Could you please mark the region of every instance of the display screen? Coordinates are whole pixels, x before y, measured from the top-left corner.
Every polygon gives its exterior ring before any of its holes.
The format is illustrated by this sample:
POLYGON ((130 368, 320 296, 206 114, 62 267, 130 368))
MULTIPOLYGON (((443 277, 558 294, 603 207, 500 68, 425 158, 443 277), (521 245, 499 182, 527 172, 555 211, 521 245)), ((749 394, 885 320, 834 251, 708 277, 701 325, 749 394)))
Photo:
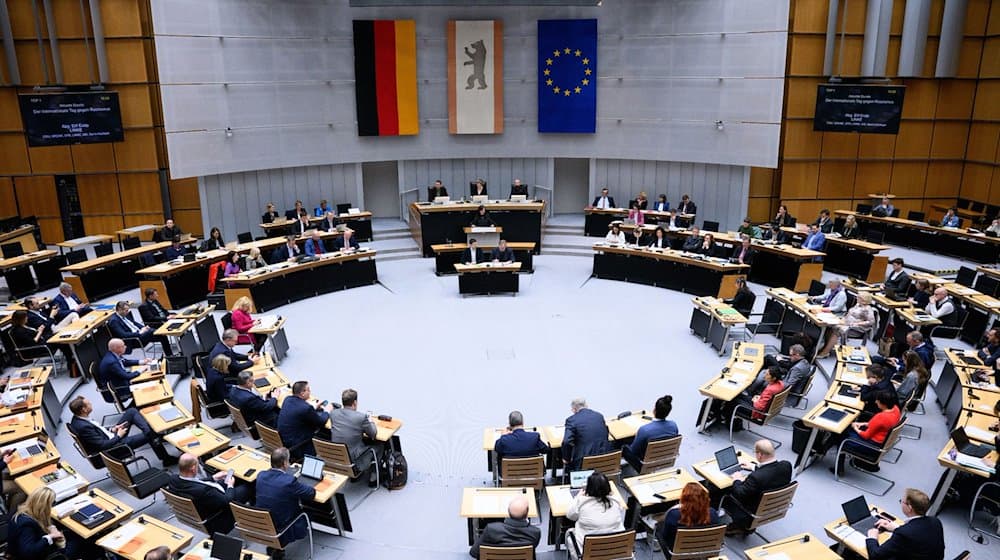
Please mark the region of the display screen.
POLYGON ((124 138, 118 92, 101 92, 71 92, 52 94, 33 93, 19 95, 19 104, 28 144, 32 147, 89 143, 122 142, 124 138))
POLYGON ((822 84, 818 86, 814 123, 814 130, 819 131, 897 134, 901 117, 905 90, 905 86, 894 86, 847 84, 822 84))

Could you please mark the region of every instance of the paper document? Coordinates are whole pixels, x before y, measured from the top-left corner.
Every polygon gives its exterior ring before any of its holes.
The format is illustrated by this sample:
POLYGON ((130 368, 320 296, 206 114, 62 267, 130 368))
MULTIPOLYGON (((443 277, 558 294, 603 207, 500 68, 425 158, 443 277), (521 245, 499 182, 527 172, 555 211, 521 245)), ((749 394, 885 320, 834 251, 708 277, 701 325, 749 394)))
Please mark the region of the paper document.
POLYGON ((78 498, 66 501, 53 507, 53 511, 57 517, 62 518, 73 513, 86 506, 93 504, 93 500, 88 496, 85 495, 78 498))
POLYGON ((117 550, 119 549, 143 532, 144 527, 137 523, 128 523, 108 535, 102 545, 107 548, 117 550))
POLYGON ((630 427, 637 429, 646 424, 648 422, 640 416, 633 415, 622 419, 621 421, 630 427))
POLYGON ((58 480, 48 484, 48 487, 56 493, 56 501, 58 502, 78 494, 78 486, 82 486, 83 482, 79 475, 73 475, 58 480))
POLYGON ((269 314, 267 315, 261 315, 256 318, 260 321, 259 326, 261 327, 269 327, 275 325, 279 320, 279 315, 269 314))
POLYGON ((990 431, 973 426, 967 426, 964 428, 966 433, 970 438, 987 442, 993 442, 995 438, 995 433, 990 431))
POLYGON ((958 453, 955 460, 958 464, 988 473, 995 473, 995 469, 986 465, 981 458, 971 456, 960 453, 958 453))
POLYGON ((503 493, 486 491, 477 493, 473 501, 474 507, 474 511, 478 513, 502 512, 506 512, 508 505, 518 495, 514 493, 503 493))

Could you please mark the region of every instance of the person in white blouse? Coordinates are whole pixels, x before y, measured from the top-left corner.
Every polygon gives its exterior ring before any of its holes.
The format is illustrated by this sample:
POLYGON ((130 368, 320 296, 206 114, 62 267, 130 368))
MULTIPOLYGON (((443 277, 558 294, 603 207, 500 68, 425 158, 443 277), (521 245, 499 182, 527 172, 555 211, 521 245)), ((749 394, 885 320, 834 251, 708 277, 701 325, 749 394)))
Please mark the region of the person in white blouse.
POLYGON ((955 316, 956 308, 946 288, 940 286, 935 289, 925 310, 929 315, 941 320, 946 326, 953 326, 955 322, 955 316))
POLYGON ((607 533, 624 530, 624 506, 612 495, 610 483, 605 475, 599 472, 595 472, 588 477, 585 489, 577 494, 567 510, 566 518, 575 522, 574 528, 567 530, 566 541, 569 557, 575 560, 582 557, 585 537, 591 534, 607 533))
POLYGON ((670 249, 670 244, 669 240, 666 236, 665 230, 661 227, 657 227, 654 232, 654 236, 652 241, 649 246, 650 248, 659 249, 670 249))
POLYGON ((611 229, 606 236, 605 242, 609 244, 626 245, 626 238, 624 234, 621 230, 619 224, 616 223, 612 225, 611 229))
POLYGON ((1000 218, 998 218, 993 220, 991 224, 985 231, 987 233, 992 233, 996 234, 1000 237, 1000 218))

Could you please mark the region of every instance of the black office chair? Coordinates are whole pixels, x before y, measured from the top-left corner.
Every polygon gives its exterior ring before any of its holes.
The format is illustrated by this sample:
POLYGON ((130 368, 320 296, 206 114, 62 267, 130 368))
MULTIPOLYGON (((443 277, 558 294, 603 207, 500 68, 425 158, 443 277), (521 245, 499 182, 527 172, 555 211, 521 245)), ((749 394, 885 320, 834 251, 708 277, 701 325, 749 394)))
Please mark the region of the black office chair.
POLYGON ((871 204, 856 204, 856 212, 860 214, 870 214, 873 208, 871 204))
POLYGON ((139 248, 141 244, 140 238, 135 236, 127 236, 122 242, 122 246, 124 250, 129 250, 139 248))
POLYGON ((883 244, 885 235, 883 231, 870 229, 865 232, 865 237, 866 241, 876 244, 883 244))
POLYGON ((923 222, 925 219, 925 213, 918 211, 908 211, 907 219, 912 221, 923 222))
POLYGON ((253 241, 253 237, 251 232, 243 232, 237 234, 237 242, 241 244, 247 243, 251 243, 253 241))
POLYGON ((113 245, 110 241, 103 243, 98 244, 94 247, 95 257, 103 257, 109 255, 113 253, 113 245))
POLYGON ((900 214, 900 209, 896 208, 894 208, 890 216, 896 218, 898 218, 900 214))
POLYGON ((21 242, 17 241, 10 243, 0 245, 0 251, 4 259, 16 258, 24 254, 21 242))
POLYGON ((707 231, 714 232, 718 232, 720 224, 716 221, 711 221, 705 220, 703 223, 702 230, 707 231))
POLYGON ((965 219, 961 218, 959 218, 958 221, 957 229, 961 229, 965 227, 965 219))
POLYGON ((826 286, 823 282, 815 280, 811 280, 810 285, 808 292, 808 296, 818 296, 823 294, 826 290, 826 286))
POLYGON ((973 201, 968 209, 973 212, 984 212, 986 209, 986 204, 981 202, 977 202, 973 201))
POLYGON ((956 277, 955 282, 963 286, 971 288, 974 284, 977 273, 976 269, 964 266, 961 266, 958 271, 956 277))

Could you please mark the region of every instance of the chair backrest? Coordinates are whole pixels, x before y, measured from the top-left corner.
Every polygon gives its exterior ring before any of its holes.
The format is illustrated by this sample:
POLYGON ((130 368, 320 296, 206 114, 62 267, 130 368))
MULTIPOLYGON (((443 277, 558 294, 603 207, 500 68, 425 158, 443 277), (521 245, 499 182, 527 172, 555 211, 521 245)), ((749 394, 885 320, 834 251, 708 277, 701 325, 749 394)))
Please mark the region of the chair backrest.
POLYGON ((894 208, 890 215, 890 217, 898 218, 901 210, 898 208, 894 208))
POLYGON ((882 445, 882 447, 879 454, 878 461, 881 461, 884 456, 892 449, 893 449, 900 439, 901 433, 905 426, 906 422, 906 417, 904 413, 901 417, 900 421, 891 429, 882 445))
POLYGON ((232 313, 227 311, 221 318, 220 321, 223 327, 227 330, 232 328, 232 313))
POLYGON ((969 550, 964 550, 955 557, 954 560, 967 560, 971 558, 971 554, 969 550))
POLYGON ((76 264, 87 260, 87 255, 85 250, 81 249, 73 250, 68 252, 64 255, 68 264, 76 264))
POLYGON ((666 468, 673 467, 678 456, 683 436, 680 435, 649 441, 647 445, 645 455, 641 462, 641 469, 639 474, 644 474, 651 473, 666 468))
POLYGON ((244 540, 261 544, 271 548, 283 549, 278 537, 278 534, 269 510, 241 505, 234 501, 229 504, 235 521, 235 527, 244 540))
POLYGON ((279 434, 277 430, 263 424, 259 421, 255 421, 255 427, 257 430, 264 448, 270 453, 271 452, 280 447, 284 447, 279 434))
POLYGON ((781 391, 772 398, 765 417, 760 420, 760 425, 765 425, 778 416, 784 405, 793 386, 788 385, 781 391))
POLYGON ((826 286, 823 282, 816 280, 810 280, 810 286, 808 291, 808 295, 813 296, 818 296, 823 294, 826 290, 826 286))
POLYGON ((908 210, 907 219, 912 221, 923 222, 925 219, 925 213, 920 211, 911 211, 913 210, 909 211, 908 210))
POLYGON ((972 287, 977 274, 976 269, 964 266, 961 266, 957 273, 955 282, 966 287, 972 287))
POLYGON ((14 242, 0 245, 0 252, 4 259, 14 258, 23 255, 23 249, 21 244, 18 240, 14 242))
POLYGON ((243 433, 253 439, 258 439, 253 437, 253 433, 246 421, 240 409, 232 404, 227 398, 224 402, 229 410, 234 422, 243 433))
POLYGON ((107 242, 97 244, 94 248, 95 256, 100 257, 109 255, 113 253, 113 243, 109 241, 107 242))
POLYGON ((736 310, 748 318, 752 311, 757 299, 757 295, 751 292, 748 297, 746 303, 740 308, 736 308, 736 310))
POLYGON ((621 474, 621 449, 612 452, 599 455, 587 456, 583 457, 581 465, 581 470, 594 470, 602 473, 610 479, 617 477, 621 474))
MULTIPOLYGON (((338 215, 341 214, 347 213, 352 206, 352 203, 342 203, 336 205, 336 211, 338 215)), ((485 182, 484 185, 485 187, 485 182)))
POLYGON ((707 231, 714 232, 718 232, 720 225, 718 221, 714 221, 704 220, 702 230, 707 231))
POLYGON ((635 530, 603 534, 591 534, 584 537, 582 560, 617 560, 634 558, 635 530))
POLYGON ((870 204, 856 204, 856 213, 866 214, 870 213, 874 207, 870 204))
POLYGON ((207 371, 210 366, 209 354, 201 354, 196 357, 194 361, 195 363, 195 370, 196 374, 199 378, 203 380, 207 380, 207 371))
POLYGON ((139 237, 133 236, 128 236, 122 241, 122 245, 123 249, 127 250, 139 248, 141 244, 141 241, 139 237))
POLYGON ((237 234, 237 242, 241 244, 253 242, 253 237, 251 232, 243 232, 237 234))
POLYGON ((313 443, 318 457, 324 461, 324 466, 325 470, 352 478, 357 478, 359 474, 354 467, 354 462, 350 454, 349 448, 345 444, 333 442, 319 438, 313 438, 313 443))
POLYGON ((671 555, 679 559, 696 559, 700 560, 718 556, 721 552, 725 538, 726 524, 718 524, 704 527, 690 528, 678 528, 670 550, 671 555))
POLYGON ((545 472, 544 457, 540 455, 535 457, 519 458, 501 458, 499 481, 502 487, 529 487, 540 491, 544 486, 545 472))
POLYGON ((161 488, 160 490, 164 496, 167 503, 179 521, 203 533, 212 534, 212 531, 208 530, 205 525, 206 520, 201 517, 193 501, 189 498, 177 495, 172 493, 166 488, 161 488))
POLYGON ((75 431, 67 424, 68 431, 73 439, 73 444, 81 456, 87 459, 95 469, 103 469, 105 466, 102 461, 99 453, 92 454, 88 454, 75 431))
POLYGON ((212 348, 221 340, 220 334, 213 318, 209 317, 197 322, 195 326, 199 341, 202 352, 211 352, 212 348))
POLYGON ((131 473, 126 465, 120 461, 101 451, 100 455, 108 471, 110 478, 120 487, 131 495, 141 499, 138 495, 136 491, 131 473))
POLYGON ((534 547, 530 546, 503 547, 487 546, 480 546, 479 560, 534 560, 535 556, 534 547))
POLYGON ((865 232, 865 239, 869 242, 877 244, 883 244, 885 235, 883 231, 872 229, 870 229, 865 232))
POLYGON ((797 481, 794 481, 789 484, 781 488, 764 493, 761 498, 749 528, 753 530, 768 523, 784 518, 792 505, 792 500, 798 485, 797 481))

